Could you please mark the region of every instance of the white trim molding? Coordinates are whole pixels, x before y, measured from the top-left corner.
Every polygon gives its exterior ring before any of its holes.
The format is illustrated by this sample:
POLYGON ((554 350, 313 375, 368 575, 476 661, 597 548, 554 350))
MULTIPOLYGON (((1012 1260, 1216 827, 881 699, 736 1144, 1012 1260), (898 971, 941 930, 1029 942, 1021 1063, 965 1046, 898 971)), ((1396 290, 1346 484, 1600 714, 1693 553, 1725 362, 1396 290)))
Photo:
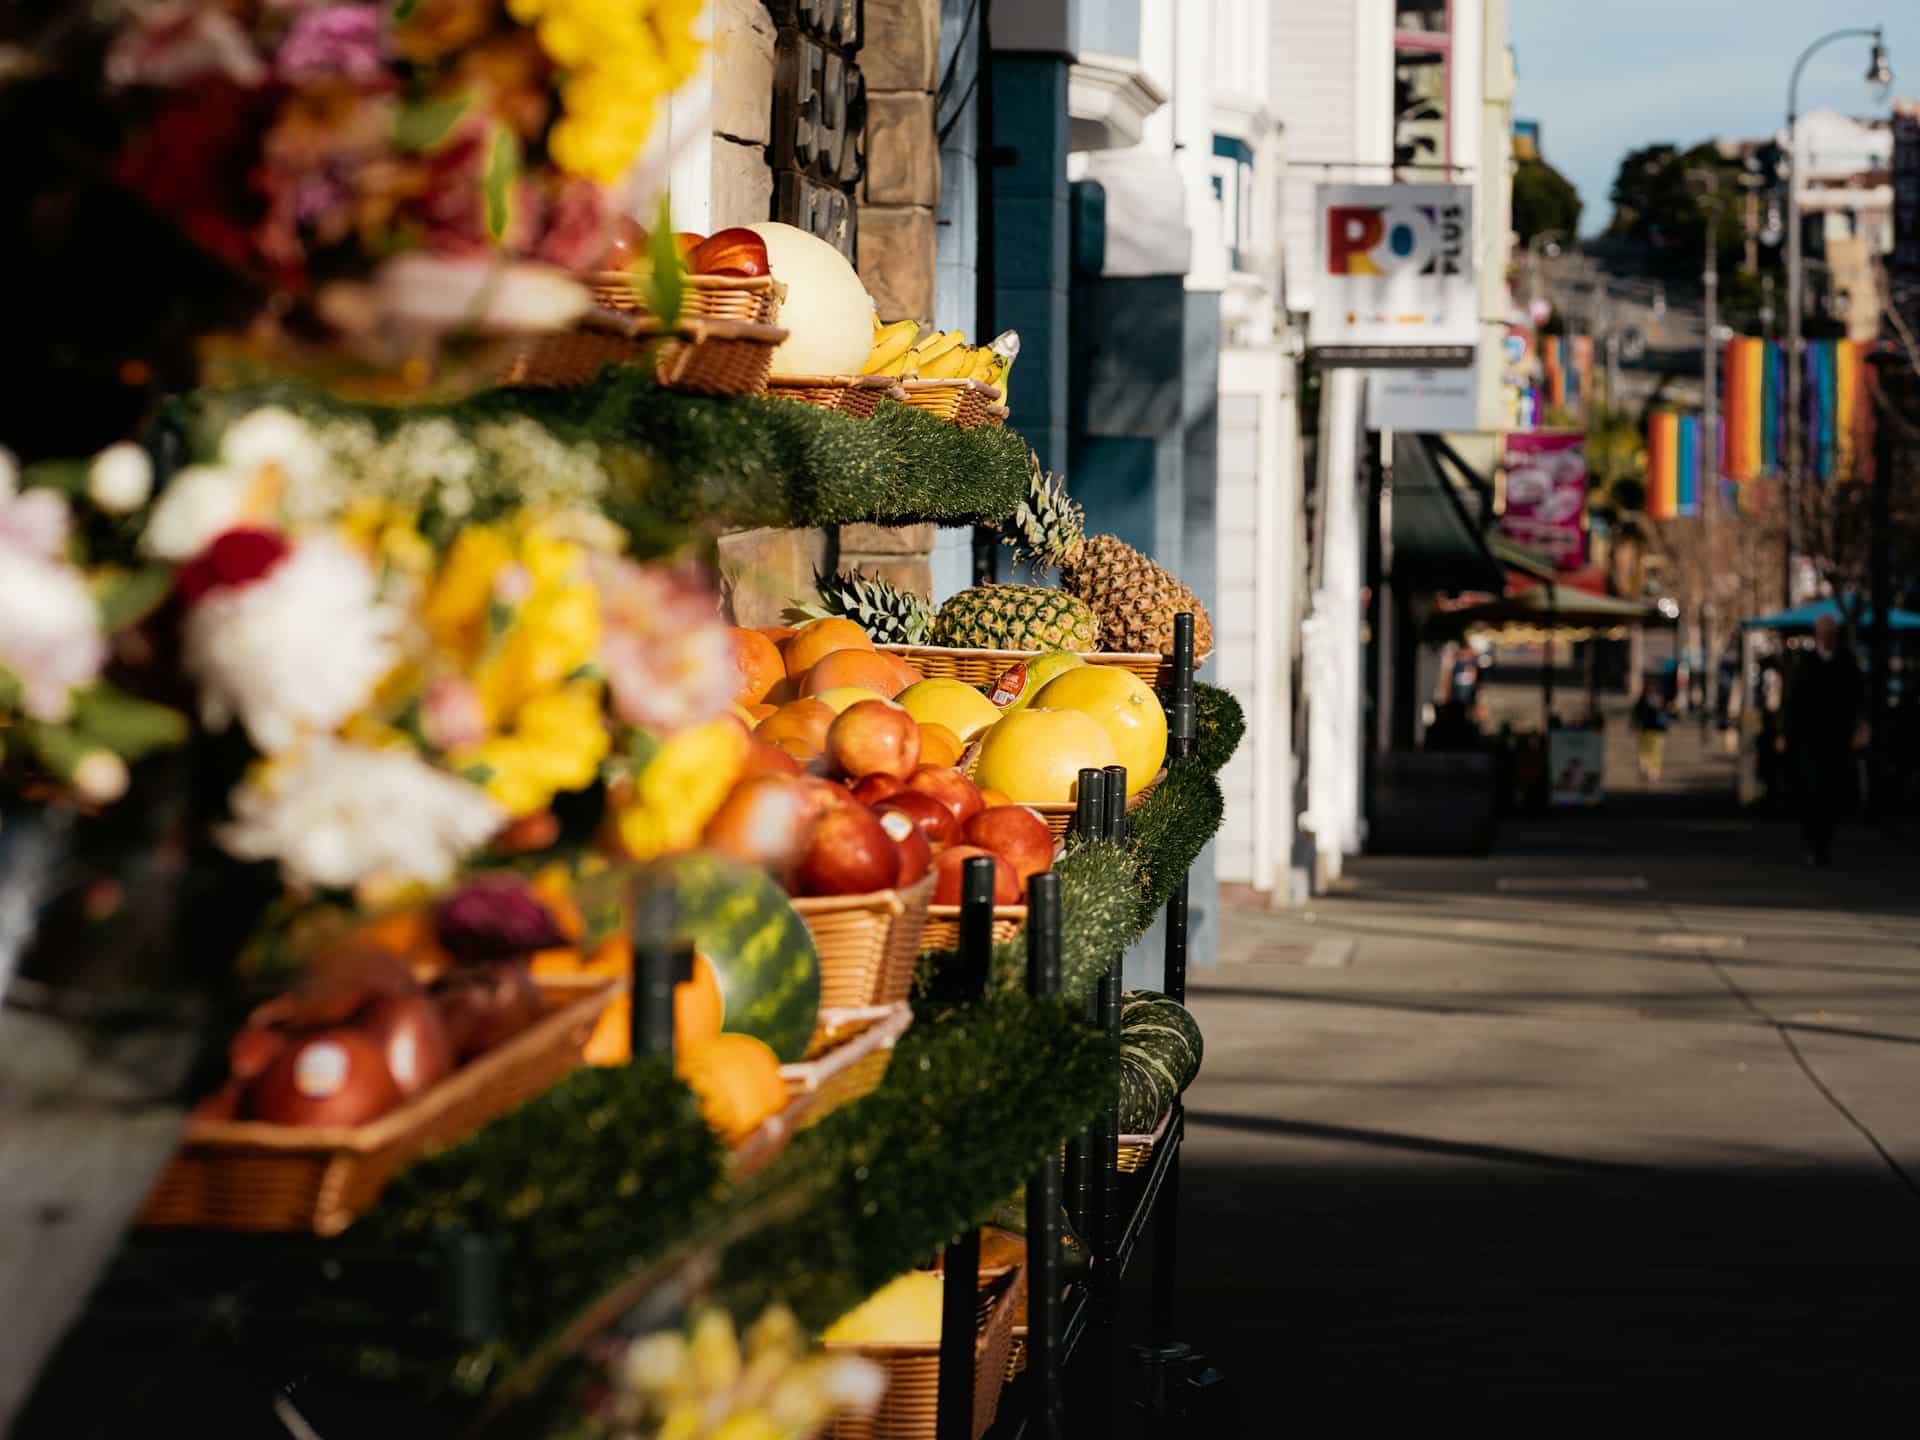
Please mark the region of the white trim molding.
POLYGON ((1137 60, 1115 54, 1083 54, 1072 66, 1069 73, 1070 149, 1079 151, 1126 148, 1140 143, 1147 117, 1166 104, 1170 96, 1156 84, 1137 60))

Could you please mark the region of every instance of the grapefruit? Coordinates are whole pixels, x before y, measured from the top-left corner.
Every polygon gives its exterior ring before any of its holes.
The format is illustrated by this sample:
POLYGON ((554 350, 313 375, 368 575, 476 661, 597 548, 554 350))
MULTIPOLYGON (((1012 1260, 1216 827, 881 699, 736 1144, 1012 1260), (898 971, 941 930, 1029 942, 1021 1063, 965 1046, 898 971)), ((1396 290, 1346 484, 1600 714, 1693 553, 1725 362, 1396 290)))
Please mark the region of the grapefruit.
POLYGON ((1163 766, 1167 745, 1167 722, 1164 710, 1153 690, 1141 678, 1116 666, 1083 666, 1058 675, 1035 696, 1030 709, 1083 714, 1097 723, 1111 742, 1118 762, 1128 768, 1127 793, 1131 796, 1143 788, 1163 766))
POLYGON ((1115 748, 1105 729, 1093 717, 1074 709, 1041 709, 1031 707, 1005 716, 983 736, 973 779, 979 787, 1004 793, 1020 804, 1068 803, 1076 800, 1079 770, 1119 763, 1115 748))

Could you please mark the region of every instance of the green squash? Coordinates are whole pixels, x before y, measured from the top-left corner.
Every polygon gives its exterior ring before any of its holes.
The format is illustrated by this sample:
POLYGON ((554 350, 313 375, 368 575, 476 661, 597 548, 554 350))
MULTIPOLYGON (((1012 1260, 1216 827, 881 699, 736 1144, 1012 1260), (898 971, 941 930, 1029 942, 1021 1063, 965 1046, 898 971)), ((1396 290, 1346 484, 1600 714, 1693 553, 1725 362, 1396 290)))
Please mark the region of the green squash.
POLYGON ((762 870, 710 854, 696 853, 663 858, 645 867, 639 885, 670 887, 678 906, 678 939, 691 944, 714 965, 724 1002, 722 1030, 754 1036, 767 1044, 784 1064, 802 1060, 815 1025, 821 993, 818 955, 810 933, 782 890, 762 870))
POLYGON ((1183 1006, 1158 992, 1131 992, 1123 997, 1120 1034, 1120 1132, 1137 1135, 1150 1132, 1161 1117, 1198 1074, 1203 1051, 1200 1028, 1183 1006))

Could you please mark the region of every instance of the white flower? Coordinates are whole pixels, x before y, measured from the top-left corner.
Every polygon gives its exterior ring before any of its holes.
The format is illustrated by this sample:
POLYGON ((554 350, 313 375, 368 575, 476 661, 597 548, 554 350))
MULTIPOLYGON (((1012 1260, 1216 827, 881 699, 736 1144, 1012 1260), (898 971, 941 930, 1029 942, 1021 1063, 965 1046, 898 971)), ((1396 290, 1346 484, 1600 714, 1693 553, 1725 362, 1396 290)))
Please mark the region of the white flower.
POLYGON ((217 833, 226 851, 243 860, 276 860, 288 883, 345 889, 375 877, 439 884, 450 878, 463 858, 488 840, 505 821, 505 815, 480 787, 434 768, 409 751, 383 751, 317 736, 296 754, 257 769, 230 797, 234 820, 217 833))
POLYGON ((251 478, 267 467, 273 467, 281 483, 280 502, 293 520, 320 519, 337 511, 342 495, 327 447, 306 423, 283 407, 269 406, 251 411, 228 426, 221 437, 222 462, 251 478))
POLYGON ((194 557, 223 532, 249 520, 257 503, 255 487, 247 474, 235 468, 200 465, 181 470, 166 486, 153 510, 140 543, 143 551, 158 559, 183 561, 194 557))
POLYGON ((57 561, 63 559, 70 528, 70 516, 65 497, 51 489, 37 488, 22 492, 0 493, 0 545, 10 546, 45 559, 57 561))
POLYGON ((0 667, 10 672, 23 687, 26 714, 50 723, 64 720, 71 710, 71 691, 95 680, 107 658, 97 607, 80 573, 71 567, 13 545, 0 543, 0 667))
POLYGON ((375 279, 381 308, 392 319, 430 330, 505 333, 565 330, 593 305, 589 291, 564 271, 538 264, 455 259, 412 251, 384 262, 375 279))
POLYGON ((95 506, 109 514, 127 514, 145 504, 152 492, 153 466, 145 448, 131 442, 123 441, 110 446, 95 457, 89 469, 88 494, 95 506))
POLYGON ((321 535, 302 541, 280 565, 255 583, 213 590, 192 612, 185 627, 185 664, 199 685, 202 720, 215 730, 239 719, 256 747, 269 754, 291 747, 306 730, 331 730, 362 708, 399 655, 400 612, 378 599, 376 577, 362 556, 336 537, 321 535))

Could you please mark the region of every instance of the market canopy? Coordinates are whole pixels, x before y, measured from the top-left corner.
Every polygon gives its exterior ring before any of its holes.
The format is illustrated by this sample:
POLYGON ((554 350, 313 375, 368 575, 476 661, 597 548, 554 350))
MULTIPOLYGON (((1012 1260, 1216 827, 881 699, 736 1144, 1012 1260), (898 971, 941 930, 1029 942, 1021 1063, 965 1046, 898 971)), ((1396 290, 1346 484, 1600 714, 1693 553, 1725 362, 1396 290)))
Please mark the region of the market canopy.
POLYGON ((1546 582, 1510 595, 1436 613, 1428 622, 1429 638, 1452 638, 1472 630, 1573 631, 1603 631, 1665 622, 1657 607, 1641 602, 1546 582))
MULTIPOLYGON (((1846 624, 1847 612, 1837 599, 1829 598, 1809 602, 1765 616, 1747 618, 1740 622, 1742 628, 1766 630, 1785 633, 1810 633, 1819 619, 1830 618, 1846 624)), ((1890 612, 1891 628, 1896 631, 1920 631, 1920 614, 1896 608, 1890 612)), ((1857 623, 1864 628, 1873 625, 1874 613, 1869 607, 1862 607, 1857 614, 1857 623)))
POLYGON ((1505 570, 1482 527, 1480 498, 1453 481, 1445 471, 1437 437, 1411 432, 1393 433, 1393 479, 1391 509, 1392 578, 1397 587, 1420 592, 1498 592, 1505 584, 1505 570))

